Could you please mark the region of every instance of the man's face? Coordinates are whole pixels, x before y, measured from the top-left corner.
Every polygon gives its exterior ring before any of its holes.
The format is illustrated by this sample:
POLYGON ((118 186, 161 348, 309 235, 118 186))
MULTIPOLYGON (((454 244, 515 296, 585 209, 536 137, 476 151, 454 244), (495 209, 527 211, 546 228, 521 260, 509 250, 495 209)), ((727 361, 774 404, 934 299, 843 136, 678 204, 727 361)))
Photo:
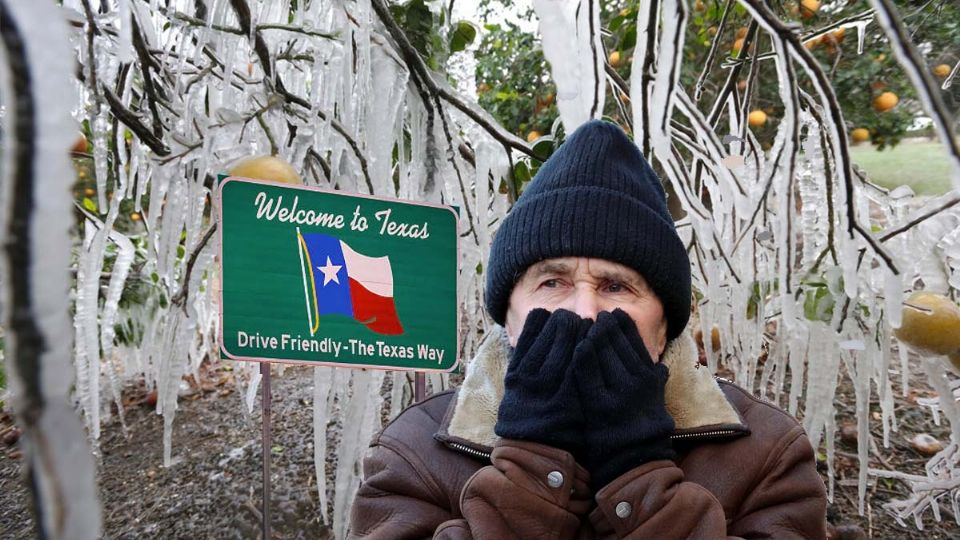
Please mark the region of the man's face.
POLYGON ((581 317, 595 320, 599 312, 621 309, 633 319, 651 357, 656 363, 665 348, 667 328, 662 303, 641 275, 636 271, 623 265, 602 259, 582 257, 564 257, 544 260, 530 267, 515 286, 510 297, 505 326, 511 346, 515 346, 523 328, 528 313, 534 309, 541 308, 551 311, 563 309, 576 313, 581 317))

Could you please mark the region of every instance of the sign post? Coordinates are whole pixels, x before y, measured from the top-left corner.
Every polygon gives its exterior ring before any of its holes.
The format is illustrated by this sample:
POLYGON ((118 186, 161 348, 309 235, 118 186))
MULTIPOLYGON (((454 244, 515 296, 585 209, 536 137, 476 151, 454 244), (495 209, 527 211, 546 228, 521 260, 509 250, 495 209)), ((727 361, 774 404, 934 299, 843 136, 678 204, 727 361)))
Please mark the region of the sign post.
POLYGON ((263 470, 262 489, 263 487, 262 520, 263 538, 267 540, 271 539, 270 510, 270 480, 272 439, 271 424, 272 403, 271 384, 271 365, 266 362, 260 362, 260 370, 262 377, 262 394, 261 398, 262 412, 262 450, 263 470))
POLYGON ((459 254, 456 210, 446 206, 409 202, 229 176, 220 183, 218 194, 221 282, 219 342, 223 358, 259 362, 263 381, 263 537, 270 539, 269 517, 271 437, 270 362, 415 371, 415 400, 425 398, 425 371, 448 372, 456 367, 458 349, 457 283, 459 254))

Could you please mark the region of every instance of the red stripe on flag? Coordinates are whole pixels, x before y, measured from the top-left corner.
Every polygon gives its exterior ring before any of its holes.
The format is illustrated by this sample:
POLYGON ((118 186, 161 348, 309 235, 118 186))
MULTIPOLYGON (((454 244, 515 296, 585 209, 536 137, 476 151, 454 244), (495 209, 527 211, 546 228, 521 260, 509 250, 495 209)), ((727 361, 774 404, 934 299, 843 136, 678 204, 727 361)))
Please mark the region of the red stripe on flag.
POLYGON ((353 307, 354 318, 376 333, 388 335, 398 335, 403 333, 403 329, 398 318, 393 298, 378 295, 370 291, 351 277, 349 281, 350 291, 353 307))

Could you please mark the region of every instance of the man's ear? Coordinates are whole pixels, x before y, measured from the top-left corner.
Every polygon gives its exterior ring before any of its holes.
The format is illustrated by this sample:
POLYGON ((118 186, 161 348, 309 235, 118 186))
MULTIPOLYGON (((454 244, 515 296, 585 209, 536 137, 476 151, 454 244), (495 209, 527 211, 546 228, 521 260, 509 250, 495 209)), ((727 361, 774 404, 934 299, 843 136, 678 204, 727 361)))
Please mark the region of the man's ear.
POLYGON ((657 341, 656 345, 657 349, 657 356, 660 357, 663 355, 667 342, 667 323, 665 318, 663 318, 659 327, 657 335, 657 341))

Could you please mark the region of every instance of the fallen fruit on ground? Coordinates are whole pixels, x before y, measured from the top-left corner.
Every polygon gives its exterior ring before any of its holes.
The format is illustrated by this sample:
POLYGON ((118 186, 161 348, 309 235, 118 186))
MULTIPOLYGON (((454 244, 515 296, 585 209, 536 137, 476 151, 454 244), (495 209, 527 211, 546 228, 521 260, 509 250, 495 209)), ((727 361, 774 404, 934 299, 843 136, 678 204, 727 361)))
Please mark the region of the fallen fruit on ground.
POLYGON ((919 291, 912 294, 905 300, 902 315, 902 324, 894 333, 897 338, 912 349, 924 355, 956 355, 960 350, 960 308, 951 299, 936 293, 919 291))
POLYGON ((751 127, 761 127, 766 123, 767 119, 767 115, 764 111, 760 110, 755 110, 750 112, 748 118, 748 122, 751 127))
POLYGON ((899 100, 897 94, 887 91, 889 92, 884 92, 875 98, 873 102, 874 109, 878 112, 884 112, 889 110, 896 106, 899 100))
POLYGON ((856 143, 864 142, 870 140, 870 133, 868 129, 864 128, 857 128, 851 131, 851 139, 856 143))
POLYGON ((926 456, 932 456, 943 450, 943 444, 938 440, 932 436, 926 433, 921 433, 914 436, 910 441, 911 446, 920 453, 926 456))
POLYGON ((229 170, 229 175, 261 180, 265 180, 298 185, 303 184, 300 176, 294 167, 284 160, 273 156, 259 156, 242 160, 229 170))

